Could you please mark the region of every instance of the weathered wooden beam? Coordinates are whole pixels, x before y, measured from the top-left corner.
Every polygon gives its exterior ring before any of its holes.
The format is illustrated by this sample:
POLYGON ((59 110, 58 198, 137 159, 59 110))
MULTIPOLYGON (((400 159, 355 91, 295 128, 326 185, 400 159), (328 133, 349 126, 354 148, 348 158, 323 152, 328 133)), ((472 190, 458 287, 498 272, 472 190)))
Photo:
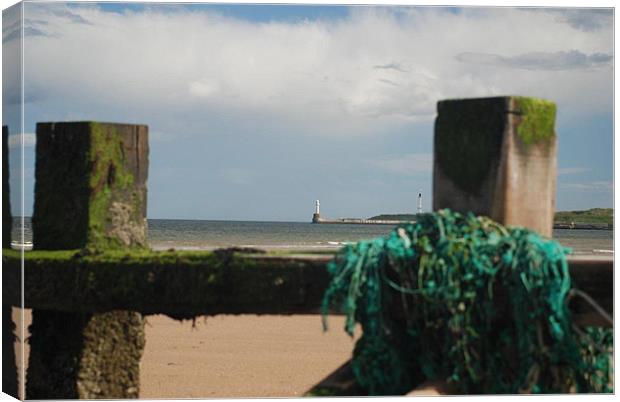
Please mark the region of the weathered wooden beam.
MULTIPOLYGON (((249 313, 285 314, 318 312, 321 298, 329 280, 324 259, 252 256, 238 254, 201 252, 117 252, 88 257, 79 257, 78 251, 33 251, 26 253, 25 267, 26 287, 25 302, 27 307, 58 311, 102 312, 121 309, 138 311, 144 314, 165 314, 177 318, 191 318, 202 315, 249 313)), ((4 253, 9 267, 4 273, 4 283, 13 283, 19 279, 19 255, 12 250, 4 253)), ((18 294, 7 287, 4 293, 8 300, 18 301, 18 294)))
POLYGON ((438 102, 434 141, 433 194, 433 210, 448 208, 460 212, 473 212, 477 215, 485 215, 502 224, 528 227, 551 238, 555 205, 555 188, 557 166, 555 124, 556 107, 553 102, 531 98, 509 96, 505 97, 447 100, 438 102))
MULTIPOLYGON (((273 314, 318 313, 329 278, 325 265, 331 259, 330 255, 297 257, 257 255, 223 252, 151 252, 147 251, 111 252, 90 256, 80 256, 78 251, 34 251, 25 253, 25 306, 60 311, 107 311, 119 309, 139 311, 145 314, 166 314, 175 318, 191 318, 202 315, 249 313, 254 314, 273 314)), ((613 258, 586 259, 571 257, 568 262, 573 284, 587 293, 613 316, 613 258)), ((607 325, 583 298, 574 297, 570 302, 578 324, 607 325)), ((4 256, 7 268, 3 272, 5 283, 14 283, 19 280, 19 253, 5 250, 4 256)), ((17 304, 19 294, 8 285, 3 296, 17 304)))
MULTIPOLYGON (((70 122, 66 123, 37 123, 37 130, 34 209, 32 218, 33 240, 36 249, 43 250, 82 249, 93 251, 144 247, 146 243, 146 183, 148 168, 148 127, 139 125, 89 122, 70 122)), ((26 383, 26 398, 31 399, 43 399, 106 398, 110 399, 137 398, 139 394, 139 365, 144 345, 144 320, 141 314, 134 311, 115 310, 103 313, 51 311, 43 307, 33 310, 32 317, 29 362, 26 383)), ((70 290, 80 293, 77 287, 70 290)))

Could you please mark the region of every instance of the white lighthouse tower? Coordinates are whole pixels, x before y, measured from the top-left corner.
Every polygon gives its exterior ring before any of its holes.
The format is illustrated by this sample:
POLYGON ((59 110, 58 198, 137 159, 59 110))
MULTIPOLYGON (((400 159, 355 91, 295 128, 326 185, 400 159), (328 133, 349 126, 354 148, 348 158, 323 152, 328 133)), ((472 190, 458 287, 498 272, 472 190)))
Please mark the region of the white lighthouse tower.
POLYGON ((315 202, 315 212, 313 215, 312 222, 314 223, 318 223, 320 220, 320 201, 317 199, 315 202))
POLYGON ((421 214, 422 212, 422 194, 421 190, 419 190, 418 197, 418 203, 417 210, 417 214, 421 214))

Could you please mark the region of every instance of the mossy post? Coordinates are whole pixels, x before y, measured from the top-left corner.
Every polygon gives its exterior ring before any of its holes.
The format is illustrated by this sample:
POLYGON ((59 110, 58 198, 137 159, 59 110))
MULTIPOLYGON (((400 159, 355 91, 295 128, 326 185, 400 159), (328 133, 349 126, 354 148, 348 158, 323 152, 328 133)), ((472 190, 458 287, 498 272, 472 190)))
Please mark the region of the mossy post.
POLYGON ((448 100, 438 102, 438 113, 435 124, 433 184, 433 210, 448 208, 461 212, 471 211, 479 215, 486 215, 503 224, 527 227, 548 237, 552 236, 557 168, 555 122, 556 106, 553 102, 531 98, 510 96, 489 98, 448 100))
MULTIPOLYGON (((18 399, 18 377, 15 351, 14 347, 16 338, 15 333, 16 326, 12 319, 12 308, 10 304, 5 301, 4 292, 3 292, 2 315, 2 341, 3 349, 2 356, 2 391, 18 399)), ((2 249, 10 248, 11 237, 12 219, 10 207, 9 173, 8 150, 8 126, 2 126, 2 156, 3 160, 2 209, 3 220, 2 243, 2 249)), ((3 286, 7 286, 5 281, 3 286)))
MULTIPOLYGON (((87 122, 39 123, 37 129, 34 212, 32 219, 34 248, 41 250, 83 249, 87 254, 116 249, 142 248, 146 246, 146 182, 148 171, 148 127, 139 125, 87 122)), ((102 313, 70 313, 34 310, 32 316, 29 363, 26 384, 27 399, 90 399, 105 398, 110 399, 135 398, 139 397, 139 364, 144 345, 144 321, 141 313, 126 311, 113 311, 102 313)))
POLYGON ((2 214, 3 218, 2 237, 2 248, 9 248, 11 240, 12 218, 10 206, 9 168, 8 153, 8 126, 2 126, 2 153, 3 167, 2 178, 3 182, 2 201, 2 214))

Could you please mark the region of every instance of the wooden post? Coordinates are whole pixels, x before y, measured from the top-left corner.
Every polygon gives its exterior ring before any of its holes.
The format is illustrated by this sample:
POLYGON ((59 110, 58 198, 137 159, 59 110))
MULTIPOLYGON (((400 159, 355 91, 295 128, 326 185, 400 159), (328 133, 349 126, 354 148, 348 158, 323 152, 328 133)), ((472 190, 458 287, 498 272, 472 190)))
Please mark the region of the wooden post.
MULTIPOLYGON (((15 352, 15 343, 16 337, 14 333, 16 326, 12 319, 12 307, 6 300, 3 291, 2 304, 2 347, 3 351, 2 364, 2 391, 18 399, 18 377, 15 352)), ((2 203, 3 226, 2 235, 2 249, 10 248, 11 239, 12 219, 10 207, 9 171, 8 152, 8 126, 2 126, 2 135, 3 180, 2 203)), ((9 285, 5 282, 3 282, 5 287, 9 285)))
POLYGON ((494 98, 448 100, 438 102, 438 114, 435 124, 433 184, 433 210, 448 208, 461 212, 473 212, 478 215, 485 215, 505 225, 523 226, 537 231, 546 237, 551 237, 555 207, 556 169, 557 169, 555 123, 556 107, 553 102, 525 97, 498 97, 494 98))
MULTIPOLYGON (((34 249, 54 250, 82 248, 84 253, 96 253, 104 250, 146 247, 146 183, 148 167, 148 130, 147 126, 88 122, 37 124, 35 203, 32 221, 34 249)), ((30 352, 26 386, 27 399, 85 399, 106 398, 111 399, 139 397, 139 364, 144 345, 144 321, 141 313, 126 311, 113 311, 102 313, 69 313, 33 310, 30 343, 30 352)))

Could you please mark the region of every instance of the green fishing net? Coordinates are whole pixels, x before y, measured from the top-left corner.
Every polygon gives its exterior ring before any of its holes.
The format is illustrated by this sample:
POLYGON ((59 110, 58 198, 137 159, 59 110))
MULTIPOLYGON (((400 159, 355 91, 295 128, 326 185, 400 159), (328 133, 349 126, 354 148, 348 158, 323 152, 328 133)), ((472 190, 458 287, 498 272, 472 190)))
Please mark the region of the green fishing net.
POLYGON ((358 322, 363 333, 353 349, 352 368, 358 383, 371 395, 393 395, 406 393, 424 381, 445 381, 453 392, 458 394, 517 393, 613 392, 612 364, 613 346, 613 329, 587 327, 579 328, 572 324, 566 301, 571 285, 566 258, 570 250, 527 229, 505 227, 487 218, 444 210, 419 216, 417 222, 399 225, 388 236, 345 246, 328 265, 331 281, 323 299, 323 320, 327 329, 326 314, 330 307, 340 308, 346 315, 345 330, 352 336, 358 322))

